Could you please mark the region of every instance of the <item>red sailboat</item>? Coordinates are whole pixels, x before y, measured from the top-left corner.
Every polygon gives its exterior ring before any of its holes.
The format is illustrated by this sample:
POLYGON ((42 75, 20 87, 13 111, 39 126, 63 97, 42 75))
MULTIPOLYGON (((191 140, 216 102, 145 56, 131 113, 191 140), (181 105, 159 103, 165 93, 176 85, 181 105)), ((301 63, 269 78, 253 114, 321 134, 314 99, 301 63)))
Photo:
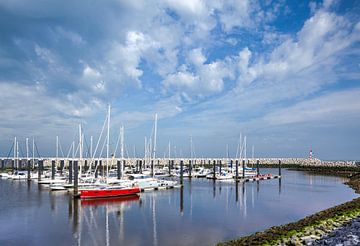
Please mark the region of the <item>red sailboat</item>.
POLYGON ((112 197, 129 196, 137 194, 141 191, 139 187, 115 187, 107 186, 105 187, 93 188, 80 190, 80 198, 83 199, 90 199, 99 198, 112 197))
MULTIPOLYGON (((107 198, 107 197, 111 198, 115 197, 128 196, 137 194, 141 191, 139 187, 124 186, 118 185, 120 186, 105 185, 107 186, 102 186, 91 188, 84 189, 80 190, 79 194, 81 199, 107 198)), ((109 165, 109 155, 110 125, 110 104, 108 108, 107 125, 107 145, 106 166, 107 170, 106 175, 106 183, 108 183, 109 165)))

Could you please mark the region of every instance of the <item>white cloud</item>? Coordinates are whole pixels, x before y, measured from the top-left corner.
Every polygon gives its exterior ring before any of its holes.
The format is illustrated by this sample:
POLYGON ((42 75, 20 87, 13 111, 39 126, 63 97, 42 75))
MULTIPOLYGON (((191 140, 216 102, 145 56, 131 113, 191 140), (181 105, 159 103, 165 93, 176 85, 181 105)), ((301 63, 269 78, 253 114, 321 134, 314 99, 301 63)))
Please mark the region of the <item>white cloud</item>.
POLYGON ((326 122, 326 124, 337 122, 343 125, 344 121, 360 121, 360 89, 353 89, 344 91, 336 92, 320 96, 316 98, 298 103, 293 106, 280 109, 270 113, 264 117, 264 121, 270 124, 276 125, 315 122, 326 122))
POLYGON ((193 66, 193 73, 188 66, 184 64, 179 67, 178 72, 168 75, 164 82, 165 88, 172 87, 186 89, 188 93, 189 93, 201 96, 210 93, 214 93, 221 92, 224 87, 224 81, 227 77, 233 79, 233 68, 232 61, 228 57, 222 61, 214 61, 206 64, 207 59, 200 48, 192 49, 188 54, 187 59, 189 65, 193 66))

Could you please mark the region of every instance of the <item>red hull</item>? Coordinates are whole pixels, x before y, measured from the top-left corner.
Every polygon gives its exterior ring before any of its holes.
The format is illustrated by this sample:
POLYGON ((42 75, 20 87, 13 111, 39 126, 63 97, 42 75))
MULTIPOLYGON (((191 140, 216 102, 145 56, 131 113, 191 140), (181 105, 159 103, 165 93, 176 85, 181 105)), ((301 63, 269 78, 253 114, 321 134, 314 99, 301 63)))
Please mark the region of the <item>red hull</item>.
POLYGON ((80 198, 85 199, 101 198, 110 197, 114 197, 127 196, 134 195, 138 193, 140 193, 140 188, 136 187, 131 187, 133 188, 129 188, 109 189, 94 189, 80 190, 80 198))
POLYGON ((81 200, 81 205, 84 206, 95 206, 108 205, 112 205, 122 203, 129 203, 140 200, 140 198, 138 194, 134 194, 136 195, 123 196, 117 197, 111 197, 92 199, 85 199, 81 200))

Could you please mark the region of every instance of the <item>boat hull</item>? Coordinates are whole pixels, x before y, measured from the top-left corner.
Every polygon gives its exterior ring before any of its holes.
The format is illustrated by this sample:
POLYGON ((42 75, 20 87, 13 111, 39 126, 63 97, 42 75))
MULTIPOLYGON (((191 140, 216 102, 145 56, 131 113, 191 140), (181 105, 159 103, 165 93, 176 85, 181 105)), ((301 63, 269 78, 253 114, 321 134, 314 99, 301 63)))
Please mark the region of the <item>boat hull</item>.
POLYGON ((109 189, 88 189, 80 190, 80 198, 83 199, 92 199, 110 197, 114 197, 127 196, 134 195, 140 193, 140 188, 138 187, 133 187, 129 188, 109 189))

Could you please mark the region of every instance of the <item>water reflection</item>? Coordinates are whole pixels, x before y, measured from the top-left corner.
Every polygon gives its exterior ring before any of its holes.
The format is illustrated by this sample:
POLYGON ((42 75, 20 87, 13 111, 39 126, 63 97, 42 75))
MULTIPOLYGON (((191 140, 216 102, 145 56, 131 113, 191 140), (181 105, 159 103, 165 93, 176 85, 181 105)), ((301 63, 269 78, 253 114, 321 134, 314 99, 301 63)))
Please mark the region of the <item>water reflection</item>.
POLYGON ((64 245, 171 245, 175 243, 179 245, 212 245, 222 241, 302 218, 309 214, 343 202, 356 196, 352 190, 341 184, 342 179, 322 176, 314 176, 310 179, 307 174, 283 170, 283 178, 279 180, 269 180, 257 182, 220 182, 204 179, 183 180, 184 186, 178 189, 156 191, 143 193, 139 196, 106 199, 88 200, 74 200, 70 194, 66 193, 51 192, 47 189, 30 183, 0 180, 0 196, 4 194, 10 199, 0 199, 0 228, 2 232, 0 236, 0 244, 7 240, 22 245, 18 238, 26 239, 30 245, 64 245), (10 231, 21 231, 21 235, 14 236, 10 231), (314 202, 308 205, 309 198, 314 202), (32 231, 25 230, 31 226, 32 231), (35 234, 43 236, 38 238, 35 234))

